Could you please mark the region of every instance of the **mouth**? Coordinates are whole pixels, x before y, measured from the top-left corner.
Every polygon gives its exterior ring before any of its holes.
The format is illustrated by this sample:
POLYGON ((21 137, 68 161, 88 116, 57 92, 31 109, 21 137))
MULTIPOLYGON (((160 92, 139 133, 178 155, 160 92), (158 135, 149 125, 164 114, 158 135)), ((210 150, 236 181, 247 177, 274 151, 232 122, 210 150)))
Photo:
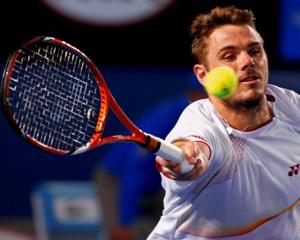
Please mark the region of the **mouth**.
POLYGON ((241 83, 248 84, 254 83, 260 80, 261 79, 259 74, 250 74, 252 75, 248 75, 241 78, 239 82, 241 83))

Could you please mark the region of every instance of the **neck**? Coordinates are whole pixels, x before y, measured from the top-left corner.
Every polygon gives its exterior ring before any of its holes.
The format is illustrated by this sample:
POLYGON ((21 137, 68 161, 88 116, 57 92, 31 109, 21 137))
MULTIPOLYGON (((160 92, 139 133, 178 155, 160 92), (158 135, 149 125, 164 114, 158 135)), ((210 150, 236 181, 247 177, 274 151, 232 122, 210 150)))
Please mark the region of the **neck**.
POLYGON ((212 99, 211 100, 214 106, 221 117, 232 127, 239 130, 246 131, 250 131, 255 129, 271 121, 273 117, 273 113, 267 102, 266 97, 260 101, 254 102, 249 102, 246 104, 241 104, 233 105, 225 102, 212 99))

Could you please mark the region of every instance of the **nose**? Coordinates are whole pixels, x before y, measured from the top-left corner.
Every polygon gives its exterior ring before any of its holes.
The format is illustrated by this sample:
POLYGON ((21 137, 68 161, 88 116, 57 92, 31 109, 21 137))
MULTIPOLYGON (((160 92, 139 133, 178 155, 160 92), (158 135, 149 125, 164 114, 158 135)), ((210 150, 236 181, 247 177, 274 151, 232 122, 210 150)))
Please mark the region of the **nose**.
POLYGON ((255 63, 253 58, 246 52, 242 52, 244 53, 241 53, 240 60, 241 65, 240 65, 242 70, 246 70, 247 68, 252 67, 250 68, 254 67, 255 63))

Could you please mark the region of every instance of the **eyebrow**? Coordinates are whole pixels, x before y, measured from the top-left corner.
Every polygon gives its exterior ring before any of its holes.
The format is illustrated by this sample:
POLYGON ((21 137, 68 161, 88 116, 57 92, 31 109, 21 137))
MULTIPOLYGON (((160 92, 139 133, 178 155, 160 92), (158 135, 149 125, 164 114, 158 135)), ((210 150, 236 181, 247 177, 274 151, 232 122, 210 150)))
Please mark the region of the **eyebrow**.
MULTIPOLYGON (((229 46, 225 46, 218 51, 217 55, 218 55, 223 52, 227 50, 233 50, 237 49, 237 47, 233 45, 227 45, 229 46)), ((253 42, 248 45, 246 46, 249 48, 257 46, 260 46, 264 43, 260 42, 253 42)))

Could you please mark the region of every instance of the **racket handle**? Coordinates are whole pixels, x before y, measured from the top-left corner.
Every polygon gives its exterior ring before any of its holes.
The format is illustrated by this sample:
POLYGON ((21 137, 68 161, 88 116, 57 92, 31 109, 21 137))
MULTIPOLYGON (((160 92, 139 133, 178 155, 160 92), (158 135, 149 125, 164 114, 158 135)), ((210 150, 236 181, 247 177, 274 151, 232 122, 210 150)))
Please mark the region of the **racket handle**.
POLYGON ((188 162, 185 158, 185 155, 182 149, 157 137, 151 136, 153 138, 159 143, 159 145, 158 149, 154 154, 162 157, 167 160, 171 160, 176 162, 176 163, 180 164, 181 169, 181 173, 185 173, 190 172, 193 168, 194 166, 188 162))

